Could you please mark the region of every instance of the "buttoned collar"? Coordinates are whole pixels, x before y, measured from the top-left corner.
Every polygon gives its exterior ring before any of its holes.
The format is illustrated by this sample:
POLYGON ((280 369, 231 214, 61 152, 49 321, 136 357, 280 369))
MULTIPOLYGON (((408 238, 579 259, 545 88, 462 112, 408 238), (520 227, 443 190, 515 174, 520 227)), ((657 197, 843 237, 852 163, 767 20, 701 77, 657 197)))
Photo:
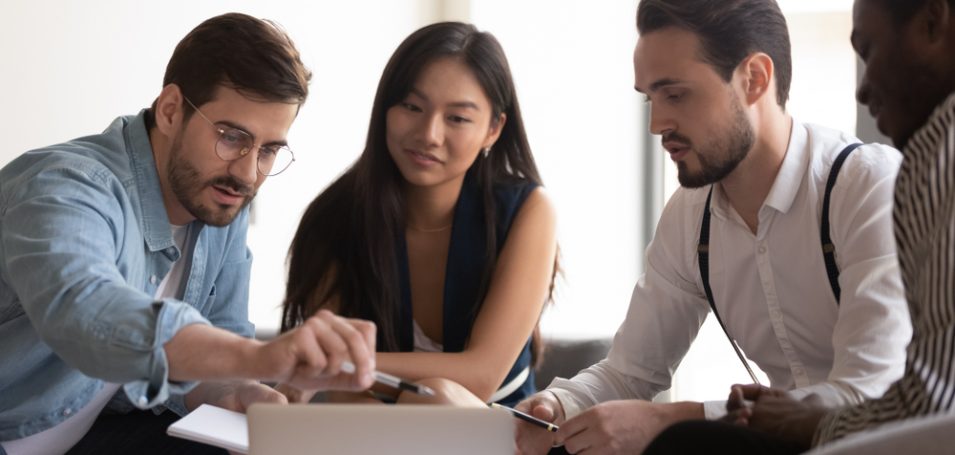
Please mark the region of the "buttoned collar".
MULTIPOLYGON (((788 146, 782 163, 772 186, 760 210, 761 214, 767 206, 781 213, 787 213, 793 204, 809 166, 809 151, 810 143, 807 128, 793 118, 788 146)), ((716 185, 713 198, 714 214, 718 209, 725 218, 729 212, 729 205, 725 195, 720 185, 716 185)))

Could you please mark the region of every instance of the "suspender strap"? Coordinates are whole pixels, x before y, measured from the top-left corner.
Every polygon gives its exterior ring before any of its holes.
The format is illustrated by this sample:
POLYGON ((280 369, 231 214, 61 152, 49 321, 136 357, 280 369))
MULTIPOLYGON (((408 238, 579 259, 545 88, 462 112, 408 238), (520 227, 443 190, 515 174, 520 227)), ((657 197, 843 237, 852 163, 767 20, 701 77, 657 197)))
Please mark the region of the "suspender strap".
MULTIPOLYGON (((848 146, 842 150, 835 160, 830 170, 825 190, 820 230, 823 254, 828 278, 838 305, 841 291, 838 283, 839 271, 835 261, 835 249, 830 236, 829 210, 830 196, 841 167, 850 153, 862 144, 856 143, 848 146)), ((719 324, 729 340, 742 364, 746 369, 754 383, 760 384, 738 346, 730 335, 717 310, 709 280, 709 240, 711 213, 710 209, 713 187, 711 187, 705 203, 698 246, 698 263, 705 294, 711 309, 719 324)))
POLYGON ((712 185, 705 204, 698 247, 698 263, 705 293, 711 309, 719 324, 733 347, 735 352, 751 378, 755 384, 760 384, 755 374, 746 360, 738 346, 730 335, 717 310, 709 282, 708 269, 708 255, 710 224, 710 205, 713 189, 712 185))
POLYGON ((862 144, 856 143, 848 146, 842 150, 833 163, 830 170, 826 186, 821 216, 820 235, 827 275, 832 291, 838 305, 840 301, 841 291, 838 280, 840 272, 835 260, 835 248, 830 235, 830 226, 829 217, 831 192, 836 182, 838 174, 844 162, 850 153, 862 144))

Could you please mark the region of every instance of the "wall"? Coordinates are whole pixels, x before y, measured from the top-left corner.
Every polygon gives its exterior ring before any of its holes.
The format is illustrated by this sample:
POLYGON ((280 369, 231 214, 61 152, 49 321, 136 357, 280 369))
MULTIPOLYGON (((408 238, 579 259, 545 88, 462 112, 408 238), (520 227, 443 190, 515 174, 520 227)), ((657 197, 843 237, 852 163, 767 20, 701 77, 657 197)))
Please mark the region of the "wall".
POLYGON ((637 1, 591 2, 562 2, 484 0, 471 2, 471 19, 482 28, 492 31, 500 40, 510 59, 530 140, 546 186, 557 207, 563 276, 558 284, 556 304, 547 310, 541 325, 546 334, 568 338, 611 337, 626 313, 633 284, 642 268, 644 241, 641 235, 643 195, 638 191, 644 174, 641 145, 645 130, 641 100, 633 89, 632 53, 636 38, 634 18, 637 1))
POLYGON ((269 1, 246 0, 189 2, 182 0, 148 2, 47 0, 42 2, 14 0, 0 4, 0 16, 7 19, 0 31, 0 84, 6 88, 0 120, 0 166, 26 150, 101 131, 118 115, 132 114, 149 105, 161 89, 164 67, 176 43, 203 19, 228 11, 239 11, 276 20, 288 30, 314 74, 310 96, 288 138, 297 160, 289 170, 265 183, 255 201, 248 242, 255 256, 249 317, 262 329, 275 330, 285 281, 285 254, 299 219, 309 200, 353 162, 362 149, 372 98, 385 62, 399 42, 417 27, 444 18, 472 20, 481 28, 495 32, 510 57, 533 148, 548 188, 558 207, 564 276, 558 288, 558 301, 545 318, 544 331, 563 336, 611 336, 623 314, 641 262, 637 185, 640 173, 637 143, 643 129, 632 87, 631 51, 635 37, 632 18, 636 1, 599 3, 481 0, 359 0, 335 2, 269 1))

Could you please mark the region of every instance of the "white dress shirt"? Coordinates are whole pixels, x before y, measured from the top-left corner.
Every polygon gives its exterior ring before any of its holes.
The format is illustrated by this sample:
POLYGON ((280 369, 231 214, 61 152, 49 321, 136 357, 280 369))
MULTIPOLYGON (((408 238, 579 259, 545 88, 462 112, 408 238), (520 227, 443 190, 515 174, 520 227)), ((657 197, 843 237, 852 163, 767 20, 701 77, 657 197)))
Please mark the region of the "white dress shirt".
MULTIPOLYGON (((755 236, 726 199, 719 184, 713 187, 710 245, 710 283, 720 316, 746 356, 766 373, 773 387, 790 390, 797 399, 815 392, 827 406, 853 405, 868 397, 879 397, 902 373, 911 329, 893 240, 892 207, 893 184, 902 157, 895 149, 880 145, 865 145, 854 151, 844 163, 830 198, 831 233, 840 274, 841 302, 837 304, 828 280, 820 242, 820 221, 823 198, 830 167, 842 148, 859 140, 834 130, 794 121, 788 149, 772 187, 759 212, 755 236)), ((646 270, 634 288, 628 314, 617 333, 607 358, 569 380, 558 378, 551 385, 568 418, 597 403, 620 399, 649 399, 669 388, 672 376, 710 311, 699 273, 697 251, 703 210, 710 186, 697 189, 679 188, 666 205, 647 253, 646 270)), ((725 414, 725 400, 704 403, 706 417, 712 419, 725 414)), ((723 368, 744 368, 737 361, 723 368)))

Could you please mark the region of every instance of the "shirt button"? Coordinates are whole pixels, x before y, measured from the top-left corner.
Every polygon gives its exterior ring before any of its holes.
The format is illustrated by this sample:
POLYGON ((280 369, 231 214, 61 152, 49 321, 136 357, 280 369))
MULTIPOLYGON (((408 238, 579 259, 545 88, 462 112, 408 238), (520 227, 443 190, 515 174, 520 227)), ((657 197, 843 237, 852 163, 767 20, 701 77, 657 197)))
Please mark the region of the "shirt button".
POLYGON ((765 254, 766 252, 766 247, 764 246, 760 246, 758 249, 759 254, 765 254))
POLYGON ((68 416, 72 414, 72 410, 71 408, 67 408, 62 411, 62 415, 64 416, 68 416))
POLYGON ((150 283, 156 286, 158 279, 156 275, 152 275, 149 279, 150 283))
POLYGON ((137 402, 137 404, 141 407, 145 407, 148 403, 148 402, 145 396, 140 396, 137 402))

